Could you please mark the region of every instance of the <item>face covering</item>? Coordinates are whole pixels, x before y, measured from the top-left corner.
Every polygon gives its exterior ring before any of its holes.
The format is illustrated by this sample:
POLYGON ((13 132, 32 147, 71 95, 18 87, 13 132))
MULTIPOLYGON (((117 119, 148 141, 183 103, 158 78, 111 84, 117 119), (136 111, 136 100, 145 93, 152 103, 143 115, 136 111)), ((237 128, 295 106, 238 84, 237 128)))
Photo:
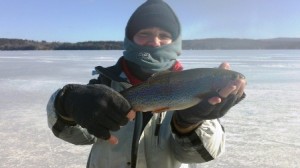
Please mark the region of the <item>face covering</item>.
POLYGON ((130 40, 125 37, 124 44, 125 51, 123 52, 124 58, 128 61, 132 62, 139 66, 144 72, 150 73, 154 73, 167 70, 171 68, 174 64, 176 60, 181 53, 181 38, 179 37, 174 41, 170 44, 159 47, 140 46, 136 44, 130 40))

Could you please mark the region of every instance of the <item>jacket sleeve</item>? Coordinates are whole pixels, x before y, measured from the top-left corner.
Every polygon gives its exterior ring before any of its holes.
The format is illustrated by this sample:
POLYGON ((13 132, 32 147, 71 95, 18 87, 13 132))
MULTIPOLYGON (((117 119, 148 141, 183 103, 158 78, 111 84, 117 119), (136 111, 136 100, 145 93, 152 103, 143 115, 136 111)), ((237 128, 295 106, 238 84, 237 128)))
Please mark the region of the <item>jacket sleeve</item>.
POLYGON ((72 123, 67 123, 60 118, 56 113, 54 105, 55 98, 59 90, 58 90, 54 93, 53 93, 48 102, 47 107, 47 113, 48 125, 49 127, 52 131, 55 136, 63 140, 76 145, 82 145, 93 144, 97 139, 96 137, 88 133, 88 131, 80 126, 76 124, 72 123))
POLYGON ((225 150, 225 133, 223 128, 218 119, 213 120, 206 120, 196 129, 190 133, 182 135, 178 134, 172 126, 173 134, 172 133, 171 143, 174 156, 177 160, 183 163, 200 163, 209 161, 214 159, 221 155, 225 150))

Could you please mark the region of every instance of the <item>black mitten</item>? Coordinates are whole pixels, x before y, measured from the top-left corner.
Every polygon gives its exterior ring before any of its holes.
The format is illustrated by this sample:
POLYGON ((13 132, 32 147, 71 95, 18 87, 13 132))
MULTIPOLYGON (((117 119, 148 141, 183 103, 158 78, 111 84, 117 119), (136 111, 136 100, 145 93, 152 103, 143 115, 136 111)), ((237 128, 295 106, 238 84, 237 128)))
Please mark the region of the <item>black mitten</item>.
POLYGON ((219 98, 219 94, 216 92, 212 92, 206 96, 202 101, 194 106, 191 107, 186 109, 180 110, 175 111, 175 112, 173 116, 174 118, 175 116, 176 122, 180 127, 185 128, 198 123, 202 121, 202 120, 215 119, 222 117, 226 114, 231 107, 238 103, 243 99, 246 97, 245 93, 240 97, 237 96, 232 94, 227 97, 222 99, 221 103, 219 103, 215 105, 210 104, 208 101, 210 98, 218 96, 219 98))
POLYGON ((99 138, 107 140, 110 136, 110 131, 114 131, 119 130, 121 126, 125 125, 128 121, 127 114, 131 109, 129 102, 120 94, 112 89, 104 85, 97 84, 93 85, 86 85, 70 84, 65 86, 61 89, 56 97, 55 102, 55 107, 57 112, 62 118, 74 120, 76 123, 85 128, 92 134, 99 138))

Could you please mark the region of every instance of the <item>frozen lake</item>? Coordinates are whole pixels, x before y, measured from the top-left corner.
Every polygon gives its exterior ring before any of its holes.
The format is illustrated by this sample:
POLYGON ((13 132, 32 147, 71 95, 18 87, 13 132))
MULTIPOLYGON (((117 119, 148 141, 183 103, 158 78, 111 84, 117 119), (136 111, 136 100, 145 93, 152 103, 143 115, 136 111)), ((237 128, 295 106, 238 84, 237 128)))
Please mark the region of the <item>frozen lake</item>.
MULTIPOLYGON (((300 98, 300 50, 218 50, 210 51, 184 51, 180 59, 186 69, 200 67, 217 67, 220 62, 227 61, 231 64, 232 69, 241 72, 246 76, 248 83, 246 90, 247 98, 229 112, 226 116, 221 119, 227 133, 226 153, 218 159, 198 166, 206 168, 255 168, 259 167, 266 168, 300 168, 300 98)), ((91 72, 96 65, 108 66, 115 63, 123 51, 0 51, 0 124, 1 128, 0 133, 1 140, 0 145, 0 167, 6 168, 10 167, 15 168, 41 168, 52 167, 81 168, 85 166, 89 151, 91 146, 74 146, 54 137, 47 125, 46 112, 45 108, 49 97, 57 89, 68 83, 87 83, 92 77, 91 72)))

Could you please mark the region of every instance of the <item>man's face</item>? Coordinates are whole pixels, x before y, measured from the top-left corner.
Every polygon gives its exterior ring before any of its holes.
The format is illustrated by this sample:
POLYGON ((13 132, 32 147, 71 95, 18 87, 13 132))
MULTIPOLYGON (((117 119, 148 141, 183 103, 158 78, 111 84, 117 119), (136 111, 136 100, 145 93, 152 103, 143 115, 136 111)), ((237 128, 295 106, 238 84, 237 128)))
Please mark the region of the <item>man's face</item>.
POLYGON ((133 36, 133 40, 137 45, 144 46, 158 47, 172 43, 172 35, 168 32, 160 28, 157 27, 154 27, 150 28, 142 29, 139 31, 133 36))

